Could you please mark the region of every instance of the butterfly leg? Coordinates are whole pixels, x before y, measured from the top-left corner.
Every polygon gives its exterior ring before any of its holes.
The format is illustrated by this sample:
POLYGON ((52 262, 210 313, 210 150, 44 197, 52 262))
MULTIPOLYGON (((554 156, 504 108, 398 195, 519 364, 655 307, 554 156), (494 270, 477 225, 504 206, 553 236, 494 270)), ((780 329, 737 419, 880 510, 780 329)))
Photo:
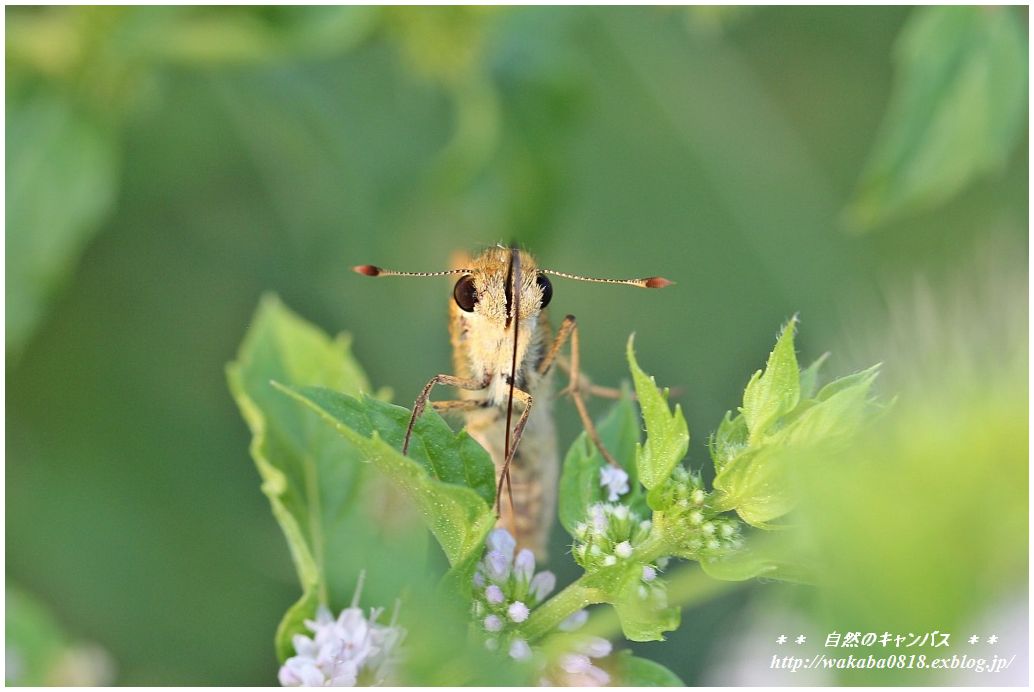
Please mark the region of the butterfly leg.
POLYGON ((405 435, 402 448, 402 454, 407 454, 415 423, 425 409, 431 392, 435 385, 441 384, 471 391, 477 391, 485 389, 491 380, 487 377, 481 380, 462 378, 446 374, 439 374, 432 378, 425 386, 415 402, 405 435))
POLYGON ((460 400, 436 401, 431 402, 431 405, 436 412, 443 413, 462 411, 469 411, 481 408, 485 408, 489 403, 483 400, 469 399, 462 399, 460 400))
POLYGON ((531 394, 514 386, 513 391, 514 400, 523 405, 523 410, 513 431, 510 447, 506 452, 505 460, 498 479, 496 495, 496 515, 501 516, 501 498, 503 487, 505 482, 511 508, 514 509, 512 489, 510 482, 510 467, 522 436, 532 408, 533 398, 531 394))
POLYGON ((559 328, 553 343, 539 367, 539 372, 543 375, 547 374, 556 360, 561 347, 566 341, 570 340, 570 363, 569 367, 570 383, 566 390, 571 396, 586 432, 607 463, 616 468, 622 468, 603 444, 587 410, 579 385, 579 340, 576 320, 573 315, 567 315, 564 319, 559 328))

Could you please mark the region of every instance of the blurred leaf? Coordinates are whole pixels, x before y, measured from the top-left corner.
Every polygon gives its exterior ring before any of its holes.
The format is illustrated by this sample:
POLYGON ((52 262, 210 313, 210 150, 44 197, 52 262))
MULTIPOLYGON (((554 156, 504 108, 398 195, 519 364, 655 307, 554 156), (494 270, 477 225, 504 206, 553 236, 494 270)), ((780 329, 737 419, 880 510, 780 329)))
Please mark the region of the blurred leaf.
POLYGON ((629 337, 627 348, 627 356, 647 433, 646 443, 636 446, 636 461, 640 482, 648 489, 652 489, 667 480, 675 466, 686 454, 690 438, 687 424, 679 405, 675 406, 674 413, 670 413, 667 402, 668 390, 660 391, 652 377, 646 375, 639 367, 635 359, 633 348, 633 337, 629 337))
POLYGON ((21 590, 8 584, 5 594, 5 681, 6 685, 29 686, 88 686, 111 685, 114 674, 113 665, 107 652, 95 645, 74 644, 48 610, 40 603, 21 590))
POLYGON ((6 349, 16 355, 31 336, 53 298, 69 277, 80 254, 109 213, 115 200, 118 182, 118 151, 114 133, 82 111, 70 100, 46 89, 40 89, 29 97, 9 96, 7 104, 6 250, 12 261, 7 262, 6 295, 6 349))
MULTIPOLYGON (((482 546, 484 538, 496 521, 488 501, 469 487, 439 479, 432 474, 447 466, 444 460, 436 458, 425 464, 406 456, 386 441, 381 430, 364 428, 364 422, 355 415, 355 399, 331 390, 313 388, 295 388, 277 385, 285 394, 319 414, 330 427, 355 446, 363 454, 363 460, 371 463, 395 483, 411 501, 439 542, 452 566, 462 562, 482 546)), ((449 472, 458 480, 466 482, 465 471, 454 468, 449 472)), ((427 450, 432 458, 444 449, 429 446, 427 450)), ((397 433, 393 427, 386 432, 390 437, 397 433)), ((466 446, 461 435, 457 436, 458 444, 466 446)), ((366 398, 363 403, 368 404, 373 400, 366 398)))
POLYGON ((281 660, 292 654, 291 634, 306 632, 301 622, 312 615, 318 603, 347 602, 353 583, 347 574, 331 580, 327 556, 340 555, 343 540, 349 538, 361 465, 357 450, 325 427, 316 416, 293 404, 273 389, 270 379, 301 385, 321 384, 357 394, 371 389, 365 375, 350 354, 348 336, 332 340, 285 308, 274 296, 263 298, 235 361, 226 368, 230 389, 253 435, 251 452, 263 481, 262 490, 269 497, 274 514, 287 539, 304 595, 286 614, 277 633, 277 653, 281 660))
POLYGON ((796 316, 784 326, 768 359, 764 373, 760 370, 753 375, 744 392, 741 411, 747 426, 751 443, 759 441, 773 423, 781 416, 793 410, 800 399, 800 378, 794 345, 794 336, 796 325, 796 316))
POLYGON ((6 590, 5 607, 5 646, 6 652, 5 683, 9 685, 46 685, 49 674, 56 665, 62 651, 67 644, 65 635, 52 616, 45 608, 20 590, 8 586, 6 590))
POLYGON ((958 386, 958 382, 927 383, 926 388, 902 397, 892 416, 884 416, 844 452, 839 465, 811 465, 811 472, 802 476, 801 528, 823 560, 820 575, 821 618, 831 629, 849 622, 862 631, 874 626, 911 632, 935 622, 942 631, 953 632, 987 615, 988 608, 1013 608, 1010 602, 1024 603, 1028 582, 1029 478, 1026 362, 1007 379, 958 386))
POLYGON ((819 402, 825 401, 841 391, 852 388, 858 385, 863 385, 864 388, 868 388, 872 383, 879 372, 880 364, 877 364, 863 371, 839 378, 823 386, 814 397, 819 402))
POLYGON ((816 402, 778 433, 778 442, 790 445, 828 445, 845 440, 856 433, 868 409, 866 405, 870 388, 877 376, 879 365, 840 379, 823 388, 820 392, 816 402))
POLYGON ((741 581, 757 578, 803 583, 811 583, 815 580, 812 571, 799 560, 794 559, 792 545, 785 532, 761 534, 756 532, 746 537, 744 546, 737 550, 729 552, 720 557, 700 560, 700 565, 704 572, 715 579, 726 581, 741 581))
POLYGON ((399 671, 398 684, 402 686, 434 687, 479 686, 497 687, 529 684, 530 671, 507 656, 505 650, 489 651, 479 637, 470 636, 471 624, 468 599, 444 598, 434 586, 425 581, 415 585, 405 593, 400 611, 399 624, 405 628, 404 652, 398 665, 399 671))
POLYGON ((939 205, 981 175, 1001 168, 1021 135, 1027 96, 1027 47, 1023 29, 1012 7, 938 6, 915 8, 908 24, 903 28, 896 51, 896 81, 892 100, 853 199, 846 211, 848 224, 864 231, 895 217, 939 205))
POLYGON ((830 355, 827 351, 814 361, 800 373, 800 396, 803 401, 812 398, 815 394, 818 383, 819 371, 830 355))
POLYGON ((651 660, 637 657, 627 650, 618 653, 613 660, 614 667, 613 672, 614 684, 623 687, 657 687, 661 686, 684 687, 685 683, 673 672, 661 664, 651 660))
MULTIPOLYGON (((600 482, 600 471, 606 462, 586 433, 582 432, 572 445, 565 458, 559 484, 559 520, 569 534, 573 534, 576 525, 585 520, 589 506, 607 499, 600 482)), ((641 493, 635 466, 635 450, 639 440, 639 421, 629 396, 624 395, 614 405, 603 420, 596 424, 597 430, 603 443, 629 475, 630 493, 621 500, 630 505, 641 493)))
POLYGON ((147 52, 159 61, 201 68, 220 67, 230 65, 281 61, 287 56, 320 57, 347 52, 368 36, 376 26, 380 9, 373 6, 313 7, 278 7, 272 21, 266 12, 237 8, 233 11, 211 11, 206 9, 178 12, 160 25, 147 45, 147 52))

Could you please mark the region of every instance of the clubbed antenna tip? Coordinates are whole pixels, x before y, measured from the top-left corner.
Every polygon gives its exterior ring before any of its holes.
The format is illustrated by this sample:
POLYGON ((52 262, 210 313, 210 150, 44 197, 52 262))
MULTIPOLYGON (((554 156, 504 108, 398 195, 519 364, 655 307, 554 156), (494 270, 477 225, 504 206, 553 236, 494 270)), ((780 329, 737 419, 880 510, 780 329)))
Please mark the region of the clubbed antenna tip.
POLYGON ((379 276, 382 272, 381 268, 374 265, 359 265, 353 267, 353 271, 362 275, 374 277, 379 276))
POLYGON ((656 276, 645 279, 644 284, 645 288, 663 288, 676 283, 661 276, 656 276))

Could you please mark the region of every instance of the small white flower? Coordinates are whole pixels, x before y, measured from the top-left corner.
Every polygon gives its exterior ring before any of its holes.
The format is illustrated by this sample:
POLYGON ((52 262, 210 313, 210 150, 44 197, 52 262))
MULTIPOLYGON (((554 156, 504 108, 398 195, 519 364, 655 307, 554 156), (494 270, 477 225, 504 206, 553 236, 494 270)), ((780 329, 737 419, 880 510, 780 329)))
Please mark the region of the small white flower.
POLYGON ((502 552, 494 550, 487 555, 485 561, 485 565, 487 569, 489 579, 496 582, 504 582, 509 576, 512 557, 508 556, 502 552))
POLYGON ((278 675, 278 680, 282 686, 304 686, 308 687, 323 686, 327 683, 327 679, 321 669, 316 666, 315 660, 296 656, 288 659, 280 669, 278 675))
POLYGON ((592 665, 588 656, 583 654, 566 654, 561 656, 558 662, 561 668, 568 673, 577 674, 586 672, 592 665))
POLYGON ((529 593, 536 602, 541 602, 554 590, 556 583, 556 577, 551 571, 544 571, 535 575, 530 582, 529 593))
POLYGON ((532 651, 527 642, 523 639, 518 638, 513 640, 510 646, 509 653, 510 657, 518 661, 522 661, 530 659, 532 655, 532 651))
POLYGON ((494 614, 486 617, 483 621, 483 625, 486 631, 491 632, 498 632, 502 629, 503 625, 501 618, 494 614))
POLYGON ((657 576, 657 571, 653 566, 649 565, 644 565, 642 572, 642 580, 646 582, 651 582, 655 580, 657 576))
POLYGON ((583 609, 576 612, 569 616, 557 626, 560 631, 568 632, 573 631, 584 625, 588 618, 588 611, 583 609))
POLYGON ((628 506, 623 505, 617 505, 613 507, 612 513, 615 518, 622 521, 627 520, 630 514, 628 506))
POLYGON ((506 599, 501 589, 498 585, 492 584, 485 589, 485 597, 488 603, 494 605, 500 604, 506 599))
POLYGON ((600 637, 587 637, 575 644, 574 650, 558 657, 547 667, 539 685, 545 687, 561 686, 568 687, 601 687, 610 683, 610 676, 606 670, 595 665, 593 659, 602 658, 610 655, 611 649, 610 642, 600 637))
POLYGON ((535 560, 534 555, 530 549, 522 549, 517 555, 514 564, 513 570, 518 579, 528 582, 531 579, 535 569, 535 560))
POLYGON ((596 503, 589 508, 589 516, 593 531, 598 534, 605 534, 609 524, 603 504, 596 503))
POLYGON ((578 645, 578 650, 591 658, 601 658, 610 654, 612 650, 612 645, 608 640, 595 636, 590 636, 578 645))
POLYGON ((623 559, 629 558, 633 554, 633 549, 629 541, 626 540, 619 543, 613 548, 616 556, 623 559))
POLYGON ((690 523, 694 525, 700 525, 703 521, 703 515, 700 511, 694 510, 688 514, 688 518, 690 523))
POLYGON ((520 601, 516 601, 507 608, 507 615, 513 622, 518 623, 524 622, 528 617, 530 612, 526 604, 520 601))
POLYGON ((706 495, 704 491, 700 489, 695 489, 691 494, 690 498, 694 504, 699 505, 703 504, 706 497, 706 495))
POLYGON ((512 559, 516 546, 516 540, 505 528, 496 528, 491 531, 486 539, 486 544, 490 551, 496 551, 501 553, 509 559, 512 559))
POLYGON ((608 501, 613 502, 619 499, 619 496, 629 492, 628 475, 623 469, 607 465, 600 470, 600 485, 608 490, 608 501))
POLYGON ((562 674, 557 676, 557 682, 564 686, 604 686, 610 682, 610 675, 593 664, 589 656, 582 654, 567 654, 560 657, 558 665, 562 674))
POLYGON ((706 535, 711 535, 715 533, 716 528, 713 522, 705 522, 701 528, 702 532, 706 535))
POLYGON ((613 555, 608 555, 603 558, 602 563, 605 566, 614 566, 617 562, 617 557, 613 555))
POLYGON ((720 528, 720 533, 722 537, 728 538, 732 537, 735 533, 735 526, 730 523, 723 523, 720 528))

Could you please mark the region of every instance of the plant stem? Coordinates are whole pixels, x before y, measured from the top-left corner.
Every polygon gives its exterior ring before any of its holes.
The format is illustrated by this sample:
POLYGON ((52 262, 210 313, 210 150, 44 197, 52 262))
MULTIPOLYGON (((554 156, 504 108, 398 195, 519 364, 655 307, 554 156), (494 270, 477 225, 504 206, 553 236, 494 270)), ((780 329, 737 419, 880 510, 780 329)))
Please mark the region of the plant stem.
POLYGON ((599 590, 586 587, 584 583, 587 575, 584 575, 534 610, 526 625, 522 628, 522 632, 529 641, 533 641, 551 632, 568 617, 579 610, 591 604, 600 602, 599 590))
MULTIPOLYGON (((593 575, 585 574, 534 610, 521 632, 528 641, 534 641, 554 631, 558 625, 571 615, 591 604, 605 602, 604 594, 599 589, 587 585, 587 579, 593 575)), ((677 569, 668 583, 668 599, 671 604, 681 607, 692 605, 731 588, 737 583, 719 581, 706 576, 699 568, 686 567, 677 569)), ((640 565, 650 564, 662 556, 671 555, 674 551, 663 531, 655 530, 637 549, 631 560, 640 565)), ((613 610, 607 609, 604 615, 599 616, 600 628, 610 634, 620 630, 620 625, 613 610)), ((663 516, 659 523, 663 526, 663 516)))

